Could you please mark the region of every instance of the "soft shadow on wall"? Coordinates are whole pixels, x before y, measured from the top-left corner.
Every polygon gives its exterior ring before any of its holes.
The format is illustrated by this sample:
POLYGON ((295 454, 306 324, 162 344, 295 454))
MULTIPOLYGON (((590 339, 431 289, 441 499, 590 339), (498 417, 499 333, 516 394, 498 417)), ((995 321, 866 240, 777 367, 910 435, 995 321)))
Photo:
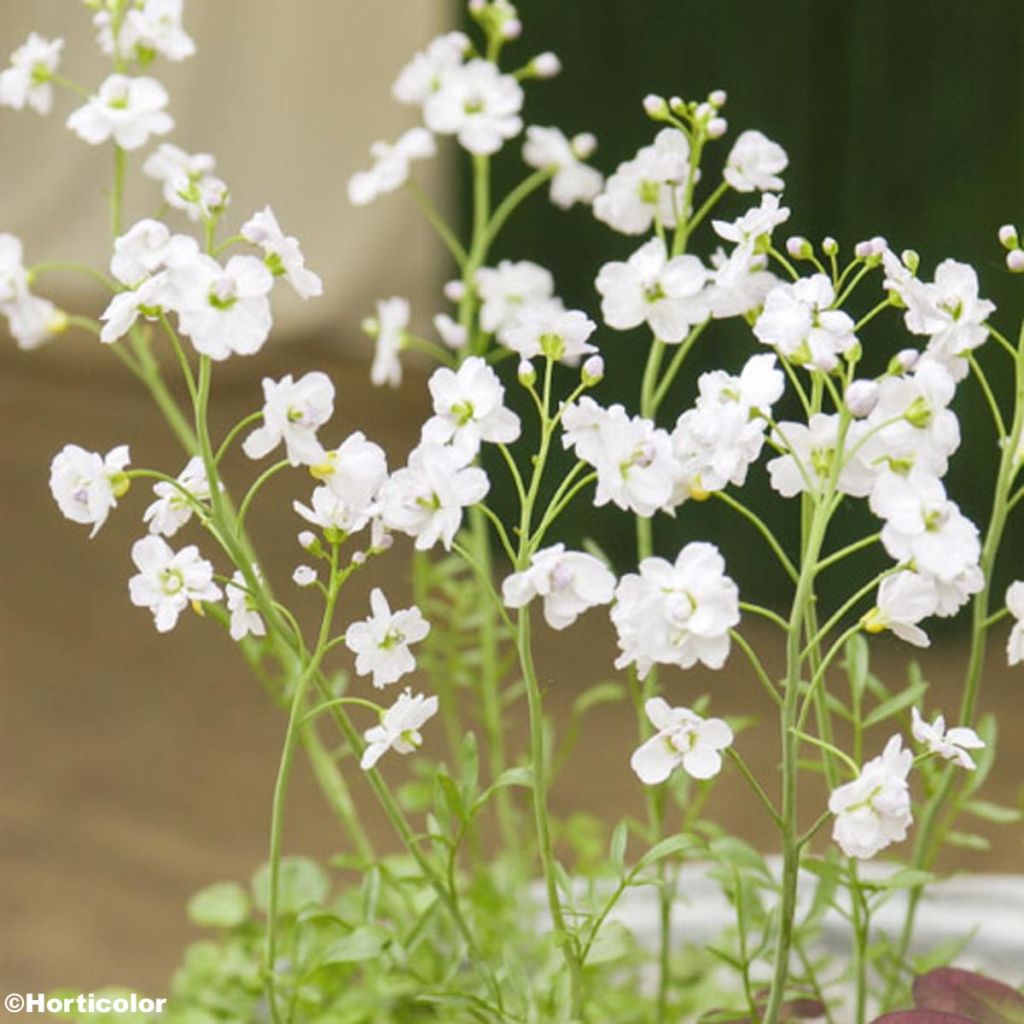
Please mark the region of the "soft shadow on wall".
MULTIPOLYGON (((727 90, 730 139, 742 129, 757 127, 785 146, 791 157, 785 198, 794 215, 780 234, 799 233, 816 240, 832 234, 848 252, 856 241, 881 233, 897 248, 912 247, 921 254, 923 274, 949 255, 974 264, 1003 329, 1015 333, 1024 309, 1021 282, 1006 271, 994 234, 1002 222, 1020 220, 1024 187, 1024 3, 996 0, 974 5, 938 0, 843 5, 803 0, 761 5, 739 0, 692 3, 681 0, 594 0, 586 5, 521 0, 524 37, 510 50, 513 62, 550 48, 564 61, 562 76, 528 89, 526 122, 558 125, 568 132, 593 131, 601 141, 595 162, 607 172, 650 140, 655 129, 641 111, 642 97, 649 92, 699 99, 718 86, 727 90)), ((638 241, 616 235, 581 208, 564 214, 537 198, 508 226, 494 258, 535 258, 551 267, 564 300, 596 315, 598 304, 592 281, 601 262, 626 256, 638 241)), ((675 522, 659 516, 655 526, 659 548, 673 554, 688 537, 720 537, 728 548, 731 571, 767 602, 785 599, 784 582, 765 572, 758 544, 746 525, 719 514, 720 505, 684 505, 675 522)), ((966 439, 947 481, 954 496, 977 522, 985 522, 997 454, 982 396, 972 380, 957 399, 966 439)), ((717 324, 696 347, 688 373, 665 406, 672 417, 692 402, 694 374, 714 366, 737 367, 753 342, 741 324, 717 324)), ((600 399, 635 404, 647 339, 604 330, 599 337, 609 368, 600 399)), ((585 526, 624 568, 635 557, 620 518, 597 515, 589 507, 565 524, 567 534, 585 526)), ((892 352, 912 341, 895 315, 877 321, 864 331, 865 368, 882 367, 892 352)), ((792 508, 769 492, 763 466, 752 473, 749 493, 775 529, 792 538, 792 508)), ((496 188, 505 190, 523 175, 522 162, 510 152, 497 161, 496 188)), ((840 542, 871 530, 868 515, 858 508, 839 524, 840 542)), ((730 140, 710 149, 705 175, 716 175, 730 140)), ((729 220, 746 208, 746 198, 732 195, 719 208, 729 220)), ((716 245, 704 232, 695 247, 705 257, 716 245)), ((994 373, 996 388, 1008 399, 1007 376, 994 373)), ((1022 537, 1018 527, 1006 539, 1010 551, 1022 537)))

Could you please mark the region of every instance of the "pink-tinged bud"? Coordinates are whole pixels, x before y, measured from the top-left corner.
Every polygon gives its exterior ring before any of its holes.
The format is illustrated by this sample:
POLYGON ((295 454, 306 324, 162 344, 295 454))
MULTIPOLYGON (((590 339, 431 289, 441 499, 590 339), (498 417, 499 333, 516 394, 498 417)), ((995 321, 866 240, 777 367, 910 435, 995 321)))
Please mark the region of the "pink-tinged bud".
POLYGON ((845 402, 850 412, 854 417, 863 418, 871 414, 877 404, 879 395, 879 385, 875 380, 854 380, 845 391, 845 402))
POLYGON ((662 120, 666 118, 669 112, 668 104, 664 97, 654 94, 648 94, 643 101, 643 106, 646 113, 652 120, 662 120))
POLYGON ((999 228, 998 237, 1000 242, 1006 249, 1011 250, 1019 248, 1019 238, 1017 230, 1012 224, 1005 224, 999 228))
POLYGON ((1009 270, 1014 273, 1020 273, 1024 272, 1024 250, 1016 249, 1006 254, 1006 264, 1009 270))
POLYGON ((365 552, 360 550, 353 553, 351 557, 351 563, 357 566, 361 566, 365 564, 367 560, 367 555, 365 552))
POLYGON ((719 117, 714 117, 708 123, 706 130, 707 134, 710 139, 718 139, 725 135, 728 130, 728 123, 726 119, 719 117))
POLYGON ((305 530, 298 533, 298 543, 304 550, 308 550, 314 546, 317 542, 316 535, 311 531, 305 530))
POLYGON ((683 115, 687 113, 687 103, 680 97, 675 95, 669 98, 668 103, 670 109, 674 114, 683 115))
POLYGON ((483 12, 486 8, 486 4, 485 0, 470 0, 468 7, 469 12, 474 15, 477 15, 483 12))
POLYGON ((708 102, 703 102, 698 104, 695 110, 695 115, 698 120, 706 120, 710 119, 714 112, 712 107, 708 102))
POLYGON ((802 236, 790 236, 786 242, 786 249, 788 254, 795 259, 808 259, 812 254, 812 246, 808 239, 802 236))
POLYGON ((514 18, 503 23, 501 27, 501 34, 502 38, 508 41, 518 39, 522 33, 523 27, 521 20, 514 18))
POLYGON ((538 78, 545 79, 549 79, 558 75, 562 69, 562 63, 555 53, 548 51, 536 56, 531 63, 534 73, 538 78))
POLYGON ((379 539, 376 545, 377 550, 383 552, 388 550, 394 545, 394 538, 392 534, 388 533, 384 533, 379 539))
POLYGON ((595 354, 588 357, 583 364, 581 372, 581 378, 584 384, 589 387, 597 384, 603 379, 605 371, 605 366, 603 358, 599 355, 595 354))
POLYGON ((578 134, 571 139, 571 147, 574 154, 579 160, 585 160, 592 156, 596 150, 598 144, 596 136, 593 133, 586 132, 578 134))
POLYGON ((520 383, 525 387, 530 387, 536 382, 536 371, 532 364, 529 360, 524 359, 520 361, 517 370, 517 376, 520 383))
POLYGON ((857 258, 864 260, 869 258, 873 253, 872 245, 870 241, 861 241, 855 245, 854 253, 857 258))
POLYGON ((714 107, 719 109, 725 105, 728 97, 726 91, 722 89, 716 89, 709 94, 708 100, 714 107))
POLYGON ((832 236, 827 236, 823 239, 821 247, 826 256, 831 257, 837 255, 839 250, 838 242, 832 236))
POLYGON ((894 357, 893 362, 898 368, 900 372, 905 373, 912 371, 917 364, 920 358, 920 352, 915 349, 908 348, 902 350, 894 357))
POLYGON ((457 303, 461 301, 465 294, 465 286, 462 280, 455 279, 448 282, 444 285, 443 292, 446 299, 453 303, 457 303))
POLYGON ((294 583, 301 587, 306 587, 310 586, 316 582, 317 576, 316 572, 312 567, 305 565, 300 565, 294 570, 292 578, 294 583))

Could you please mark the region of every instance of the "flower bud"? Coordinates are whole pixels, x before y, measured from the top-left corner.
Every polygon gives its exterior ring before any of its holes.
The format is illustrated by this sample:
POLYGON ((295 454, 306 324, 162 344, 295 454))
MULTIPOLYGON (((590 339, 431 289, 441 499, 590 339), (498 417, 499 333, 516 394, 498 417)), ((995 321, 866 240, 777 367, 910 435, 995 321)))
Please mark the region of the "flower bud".
POLYGON ((713 114, 713 109, 709 103, 704 102, 697 105, 695 111, 695 118, 701 121, 706 121, 710 119, 713 114))
POLYGON ((574 155, 580 160, 586 160, 596 151, 597 145, 597 138, 593 133, 587 132, 583 132, 578 134, 572 138, 570 144, 574 155))
POLYGON ((1014 273, 1019 273, 1024 272, 1024 250, 1017 249, 1007 253, 1006 264, 1009 270, 1014 273))
POLYGON ((823 252, 827 257, 832 257, 838 254, 839 248, 838 242, 832 236, 826 236, 823 240, 821 246, 823 252))
POLYGON ((455 279, 447 282, 444 286, 443 293, 446 299, 453 303, 457 303, 461 301, 465 294, 465 286, 463 280, 455 279))
POLYGON ((372 317, 367 317, 362 320, 360 325, 363 332, 372 338, 376 338, 379 334, 380 328, 379 324, 376 318, 372 317))
POLYGON ((664 97, 654 94, 648 94, 643 101, 643 106, 646 113, 652 120, 662 121, 667 119, 669 112, 669 105, 664 97))
POLYGON ((808 239, 802 236, 790 236, 786 242, 786 249, 788 254, 795 259, 809 259, 813 252, 811 244, 808 239))
POLYGON ((605 371, 605 366, 603 358, 599 355, 595 354, 588 357, 584 362, 582 366, 581 375, 582 382, 589 387, 594 386, 603 379, 605 371))
POLYGON ((863 418, 871 414, 877 404, 879 395, 879 386, 877 382, 872 380, 860 379, 852 382, 846 390, 845 401, 850 412, 854 417, 863 418))
POLYGON ((294 583, 301 587, 306 587, 310 586, 316 582, 317 576, 316 571, 311 567, 307 565, 299 565, 294 571, 292 577, 294 583))
POLYGON ((725 118, 717 117, 713 117, 708 123, 706 131, 709 139, 718 139, 725 135, 728 130, 728 123, 725 118))
POLYGON ((920 264, 920 256, 916 251, 908 249, 901 252, 901 260, 906 268, 916 275, 920 264))
POLYGON ((533 71, 536 76, 541 79, 549 79, 558 75, 562 69, 562 65, 560 60, 556 54, 550 51, 547 51, 538 55, 532 60, 531 65, 533 71))
POLYGON ((889 375, 901 375, 909 372, 913 370, 920 358, 920 351, 910 348, 902 350, 896 354, 890 362, 888 370, 889 375))
POLYGON ((482 13, 486 6, 485 0, 469 0, 468 9, 471 15, 478 15, 482 13))
POLYGON ((669 108, 672 113, 679 115, 686 115, 688 112, 688 108, 686 103, 680 96, 671 96, 668 101, 669 108))
POLYGON ((532 363, 528 360, 524 359, 520 361, 517 371, 517 376, 520 383, 525 387, 532 387, 536 380, 536 371, 532 363))
POLYGON ((351 557, 351 563, 357 566, 361 566, 365 564, 367 560, 367 554, 363 551, 355 551, 351 557))
POLYGON ((725 105, 727 101, 727 92, 722 89, 716 89, 711 92, 708 97, 708 102, 712 104, 716 109, 719 109, 725 105))
POLYGON ((511 18, 503 23, 500 30, 502 38, 507 41, 514 40, 518 38, 522 34, 523 26, 521 21, 517 18, 511 18))
POLYGON ((1006 249, 1011 250, 1019 248, 1019 238, 1017 230, 1012 224, 1004 224, 999 228, 998 237, 1000 242, 1006 249))
POLYGON ((312 531, 304 530, 298 534, 298 544, 305 550, 311 550, 317 543, 317 537, 312 531))

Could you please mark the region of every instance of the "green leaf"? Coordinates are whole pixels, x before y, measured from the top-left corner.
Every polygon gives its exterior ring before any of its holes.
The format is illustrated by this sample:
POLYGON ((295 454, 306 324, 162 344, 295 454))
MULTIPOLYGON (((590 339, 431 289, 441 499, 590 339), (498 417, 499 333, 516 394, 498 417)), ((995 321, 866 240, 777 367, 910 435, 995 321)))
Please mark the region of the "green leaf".
POLYGON ((586 964, 590 966, 612 962, 628 955, 635 949, 635 938, 630 931, 623 923, 613 920, 605 923, 598 933, 587 954, 586 964))
POLYGON ((861 885, 865 888, 876 890, 893 890, 915 888, 933 883, 936 879, 936 875, 927 871, 910 868, 904 868, 883 879, 862 880, 861 885))
POLYGON ((964 811, 984 820, 999 824, 1011 824, 1021 821, 1024 816, 1024 812, 1016 808, 1007 807, 981 800, 976 800, 966 803, 963 808, 964 811))
POLYGON ((701 845, 697 838, 688 834, 679 834, 663 839, 645 853, 634 868, 634 874, 639 872, 666 858, 695 849, 701 845))
POLYGON ((974 938, 975 930, 971 930, 960 936, 956 936, 941 943, 924 954, 913 957, 913 965, 916 974, 925 974, 939 967, 947 966, 967 947, 974 938))
POLYGON ((927 689, 927 683, 919 678, 900 692, 884 701, 873 709, 865 718, 863 722, 863 728, 867 729, 879 724, 896 715, 913 705, 917 705, 927 689))
POLYGON ((865 637, 858 633, 851 637, 846 643, 844 665, 850 686, 851 693, 856 704, 861 700, 866 689, 869 672, 869 646, 865 637))
POLYGON ((621 821, 614 829, 611 839, 609 857, 612 865, 621 877, 624 870, 625 855, 628 841, 628 827, 625 821, 621 821))
POLYGON ((956 831, 952 831, 946 834, 946 842, 955 847, 967 849, 982 852, 986 852, 991 849, 991 842, 984 837, 973 833, 968 833, 956 831))
POLYGON ((479 780, 479 768, 478 749, 476 737, 473 732, 467 732, 464 737, 460 753, 462 806, 467 807, 471 806, 475 797, 479 780))
POLYGON ((455 782, 443 767, 437 774, 435 778, 450 814, 461 823, 466 820, 466 812, 461 793, 455 782))
POLYGON ((618 702, 624 698, 626 693, 625 687, 619 681, 606 681, 595 684, 583 691, 573 702, 573 715, 582 716, 591 709, 602 704, 618 702))
POLYGON ((500 789, 514 786, 532 788, 533 784, 532 770, 525 767, 514 767, 505 770, 497 778, 476 800, 469 811, 471 815, 476 814, 491 798, 500 789))
POLYGON ((320 962, 321 967, 333 964, 358 963, 376 958, 388 944, 389 939, 388 934, 384 929, 377 926, 365 925, 356 928, 350 933, 329 946, 320 962))
POLYGON ((233 928, 245 922, 249 917, 251 906, 249 898, 243 886, 234 882, 219 882, 204 888, 193 895, 187 904, 187 913, 190 920, 201 927, 222 928, 233 928))
MULTIPOLYGON (((325 873, 315 861, 302 857, 288 857, 281 860, 279 881, 278 912, 284 915, 294 915, 307 906, 319 906, 323 904, 330 890, 330 884, 325 873)), ((270 882, 270 864, 264 864, 256 871, 251 884, 253 900, 257 908, 264 913, 268 913, 270 882)))

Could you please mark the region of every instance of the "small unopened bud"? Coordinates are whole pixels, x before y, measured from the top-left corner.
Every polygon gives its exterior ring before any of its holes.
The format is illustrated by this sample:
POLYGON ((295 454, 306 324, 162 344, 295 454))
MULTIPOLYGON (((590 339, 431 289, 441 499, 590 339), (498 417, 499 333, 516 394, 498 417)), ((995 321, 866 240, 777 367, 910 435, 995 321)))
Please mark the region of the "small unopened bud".
POLYGON ((486 6, 485 0, 469 0, 468 9, 472 15, 479 15, 485 10, 486 6))
POLYGON ((643 101, 643 106, 646 113, 652 120, 660 121, 666 119, 669 114, 669 107, 668 103, 664 97, 654 94, 648 94, 643 101))
POLYGON ((363 332, 372 338, 376 338, 379 334, 380 328, 379 324, 376 318, 368 317, 362 320, 360 325, 363 332))
POLYGON ((443 293, 446 299, 453 303, 457 303, 461 301, 465 293, 465 286, 462 280, 456 279, 447 282, 444 286, 443 293))
POLYGON ((317 542, 317 537, 312 531, 304 530, 298 534, 298 544, 305 550, 310 550, 317 542))
POLYGON ((812 246, 808 239, 802 236, 790 236, 786 242, 786 249, 788 254, 795 259, 806 259, 810 258, 813 252, 812 246))
POLYGON ((879 395, 879 386, 876 381, 863 379, 853 381, 846 390, 845 401, 850 412, 854 417, 863 418, 871 414, 877 404, 879 395))
POLYGON ((536 56, 531 63, 534 74, 539 78, 544 79, 549 79, 558 75, 562 69, 561 61, 555 53, 548 51, 536 56))
POLYGON ((1006 249, 1011 250, 1019 248, 1019 237, 1016 227, 1010 224, 1005 224, 999 228, 998 237, 999 241, 1006 249))
POLYGON ((597 148, 597 138, 593 133, 586 132, 578 134, 571 139, 571 148, 575 156, 581 160, 585 160, 594 154, 597 148))
POLYGON ((698 120, 705 121, 709 120, 712 116, 714 112, 713 108, 710 103, 702 102, 696 106, 695 112, 695 116, 698 120))
POLYGON ((715 117, 708 122, 706 130, 707 136, 711 139, 718 139, 725 135, 728 130, 728 123, 725 118, 715 117))
POLYGON ((675 95, 668 99, 669 110, 678 115, 684 115, 688 113, 687 103, 680 97, 675 95))
POLYGON ((722 89, 716 89, 711 92, 708 97, 708 101, 716 108, 719 109, 725 105, 728 97, 726 91, 722 89))
POLYGON ((917 349, 907 348, 897 353, 890 362, 888 372, 893 375, 900 375, 912 371, 917 364, 920 358, 920 353, 917 349))
POLYGON ((916 251, 908 249, 901 252, 901 260, 905 267, 916 275, 920 264, 920 256, 916 251))
POLYGON ((351 557, 351 563, 357 566, 361 566, 365 564, 367 560, 367 554, 363 551, 355 551, 351 557))
POLYGON ((584 361, 581 371, 581 377, 582 381, 586 386, 590 387, 595 385, 603 379, 605 371, 605 366, 603 358, 599 355, 595 354, 590 356, 584 361))
POLYGON ((838 254, 839 248, 838 242, 832 236, 826 236, 822 241, 821 247, 824 254, 829 257, 832 257, 838 254))
POLYGON ((294 571, 292 577, 294 583, 301 587, 306 587, 310 586, 316 582, 317 576, 316 571, 311 567, 307 565, 300 565, 294 571))
POLYGON ((530 387, 535 383, 537 375, 532 363, 528 360, 524 359, 520 361, 517 370, 517 376, 520 383, 525 387, 530 387))
POLYGON ((517 18, 511 18, 503 23, 500 30, 502 38, 506 40, 515 40, 522 34, 523 26, 521 21, 517 18))
POLYGON ((878 634, 883 632, 887 627, 887 622, 879 608, 875 606, 862 616, 860 623, 865 632, 872 634, 878 634))
POLYGON ((1006 260, 1006 264, 1009 270, 1014 273, 1020 273, 1024 272, 1024 250, 1016 249, 1007 253, 1006 260))

